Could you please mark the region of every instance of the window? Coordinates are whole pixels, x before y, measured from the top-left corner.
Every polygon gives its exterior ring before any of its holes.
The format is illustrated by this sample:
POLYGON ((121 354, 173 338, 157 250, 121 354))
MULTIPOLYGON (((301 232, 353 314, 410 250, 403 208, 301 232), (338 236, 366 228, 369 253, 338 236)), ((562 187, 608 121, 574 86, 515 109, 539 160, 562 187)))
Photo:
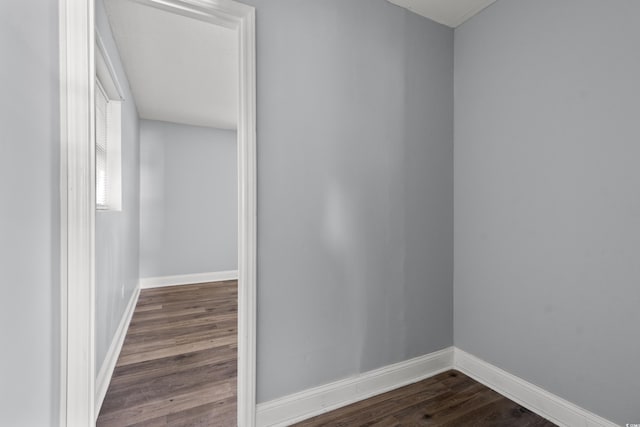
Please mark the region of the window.
POLYGON ((96 148, 95 152, 96 164, 96 204, 99 209, 107 209, 109 204, 107 197, 108 190, 107 151, 108 144, 107 139, 108 107, 109 102, 102 86, 98 81, 96 85, 96 104, 95 108, 96 114, 96 121, 95 125, 96 133, 96 148))
POLYGON ((120 90, 104 51, 98 43, 96 47, 96 76, 95 99, 95 158, 96 208, 101 211, 122 211, 121 158, 121 129, 122 99, 120 90))

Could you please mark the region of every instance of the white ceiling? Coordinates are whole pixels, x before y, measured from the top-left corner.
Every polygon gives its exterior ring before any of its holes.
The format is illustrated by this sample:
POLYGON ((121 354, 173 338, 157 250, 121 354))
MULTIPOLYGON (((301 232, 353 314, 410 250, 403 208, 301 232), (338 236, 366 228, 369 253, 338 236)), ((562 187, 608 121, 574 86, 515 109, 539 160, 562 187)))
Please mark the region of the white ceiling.
POLYGON ((453 28, 458 26, 497 0, 387 0, 392 3, 410 10, 437 22, 453 28))
POLYGON ((130 0, 106 0, 105 4, 110 23, 138 110, 140 118, 227 129, 235 129, 237 125, 238 75, 238 44, 236 31, 140 4, 130 0))

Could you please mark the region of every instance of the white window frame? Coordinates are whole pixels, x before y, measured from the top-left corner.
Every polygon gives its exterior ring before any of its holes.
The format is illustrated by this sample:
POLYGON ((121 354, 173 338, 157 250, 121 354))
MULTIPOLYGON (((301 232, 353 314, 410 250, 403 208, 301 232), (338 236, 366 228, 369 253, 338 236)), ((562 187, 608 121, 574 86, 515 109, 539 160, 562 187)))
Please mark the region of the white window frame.
POLYGON ((105 49, 100 35, 96 33, 95 65, 96 71, 96 103, 98 99, 98 92, 102 93, 107 102, 103 117, 98 117, 100 113, 98 107, 95 108, 96 120, 96 132, 98 128, 98 121, 101 120, 105 122, 106 146, 104 170, 106 183, 104 183, 105 198, 103 204, 97 196, 100 183, 98 176, 101 172, 98 168, 98 153, 96 149, 96 209, 100 211, 122 211, 122 104, 124 100, 122 90, 108 55, 105 49))

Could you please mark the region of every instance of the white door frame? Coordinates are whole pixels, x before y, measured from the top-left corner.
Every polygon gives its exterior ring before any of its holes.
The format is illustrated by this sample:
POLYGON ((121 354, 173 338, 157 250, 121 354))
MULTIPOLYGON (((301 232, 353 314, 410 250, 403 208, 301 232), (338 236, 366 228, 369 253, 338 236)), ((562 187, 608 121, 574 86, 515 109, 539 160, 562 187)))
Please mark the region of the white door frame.
MULTIPOLYGON (((95 74, 94 59, 95 33, 94 0, 59 0, 61 149, 61 385, 60 427, 87 427, 95 424, 95 345, 94 341, 95 307, 95 156, 93 122, 95 74)), ((256 97, 255 8, 230 0, 130 0, 237 30, 239 43, 238 174, 238 270, 238 426, 253 427, 255 423, 256 393, 256 226, 257 209, 256 152, 256 97)))

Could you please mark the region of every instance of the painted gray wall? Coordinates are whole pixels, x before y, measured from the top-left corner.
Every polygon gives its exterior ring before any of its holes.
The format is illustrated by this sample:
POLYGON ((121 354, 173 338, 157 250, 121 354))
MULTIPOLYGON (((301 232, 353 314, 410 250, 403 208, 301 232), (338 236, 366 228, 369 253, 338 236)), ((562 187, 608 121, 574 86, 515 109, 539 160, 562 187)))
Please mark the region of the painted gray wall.
POLYGON ((37 0, 28 2, 0 2, 0 56, 5 60, 0 69, 0 82, 3 93, 0 99, 0 193, 3 199, 0 214, 0 275, 2 279, 0 303, 0 336, 2 340, 2 353, 0 357, 0 424, 19 427, 58 426, 60 349, 59 304, 60 251, 59 154, 58 16, 57 2, 37 0))
POLYGON ((455 343, 459 347, 602 416, 622 424, 640 420, 640 342, 638 330, 640 323, 640 199, 639 184, 640 132, 637 119, 640 112, 640 57, 638 53, 640 2, 628 0, 511 0, 498 2, 456 30, 455 77, 455 343))
POLYGON ((153 277, 237 270, 237 155, 236 132, 232 131, 147 120, 140 120, 141 161, 140 260, 140 277, 153 277))
POLYGON ((258 345, 257 375, 258 401, 264 401, 447 347, 452 344, 453 78, 453 31, 382 0, 247 0, 257 8, 258 158, 258 345))
POLYGON ((122 105, 122 211, 97 211, 96 216, 96 375, 102 364, 129 301, 138 284, 139 232, 139 171, 140 157, 138 116, 133 96, 130 90, 110 28, 102 0, 96 0, 96 25, 105 45, 108 54, 114 66, 117 77, 123 88, 125 100, 122 105))

